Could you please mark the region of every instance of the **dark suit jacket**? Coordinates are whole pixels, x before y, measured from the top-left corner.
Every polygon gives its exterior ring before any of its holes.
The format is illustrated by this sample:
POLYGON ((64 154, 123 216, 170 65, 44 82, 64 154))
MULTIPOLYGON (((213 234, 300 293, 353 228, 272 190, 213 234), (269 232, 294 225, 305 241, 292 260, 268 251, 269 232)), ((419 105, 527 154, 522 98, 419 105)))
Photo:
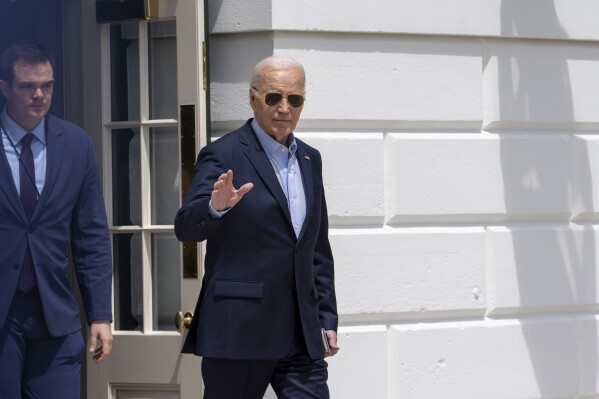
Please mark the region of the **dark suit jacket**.
POLYGON ((333 260, 328 238, 328 220, 321 171, 323 165, 318 151, 299 140, 297 153, 306 196, 306 218, 298 239, 294 233, 286 199, 270 162, 248 120, 243 127, 204 147, 200 152, 193 181, 175 220, 175 232, 181 241, 207 241, 202 288, 183 351, 209 357, 239 359, 278 359, 284 357, 290 349, 295 325, 294 295, 296 299, 309 355, 316 360, 325 354, 319 329, 336 330, 338 322, 334 284, 333 260), (255 186, 222 219, 212 219, 208 205, 214 184, 220 175, 229 169, 233 170, 235 188, 251 181, 255 186))
POLYGON ((83 130, 73 124, 51 116, 46 116, 47 162, 45 185, 30 222, 28 222, 12 177, 4 149, 0 144, 0 283, 0 329, 4 326, 8 310, 15 292, 28 239, 35 267, 40 295, 49 332, 54 336, 66 335, 81 329, 78 306, 67 275, 67 268, 69 264, 69 243, 88 322, 99 320, 112 320, 111 305, 111 285, 112 267, 110 245, 98 167, 89 137, 83 130))

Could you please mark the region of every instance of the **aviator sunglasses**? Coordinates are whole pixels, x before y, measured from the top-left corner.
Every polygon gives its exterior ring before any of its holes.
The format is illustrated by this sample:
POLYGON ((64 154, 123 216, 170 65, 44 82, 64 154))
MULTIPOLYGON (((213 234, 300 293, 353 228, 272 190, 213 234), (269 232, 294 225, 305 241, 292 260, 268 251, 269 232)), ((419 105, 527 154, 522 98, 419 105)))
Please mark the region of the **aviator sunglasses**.
POLYGON ((271 92, 264 94, 260 93, 258 89, 254 87, 251 87, 254 91, 264 98, 265 103, 269 106, 275 106, 281 102, 283 98, 286 98, 289 105, 295 108, 298 108, 302 106, 305 100, 303 96, 299 94, 284 94, 277 92, 271 92))

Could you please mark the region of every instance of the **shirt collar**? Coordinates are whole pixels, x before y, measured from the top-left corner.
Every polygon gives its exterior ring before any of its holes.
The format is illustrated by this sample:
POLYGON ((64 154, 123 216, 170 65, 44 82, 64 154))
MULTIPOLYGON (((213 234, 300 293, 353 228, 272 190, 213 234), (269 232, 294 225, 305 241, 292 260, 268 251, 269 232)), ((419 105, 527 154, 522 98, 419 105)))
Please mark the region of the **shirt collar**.
MULTIPOLYGON (((281 148, 287 149, 284 145, 281 144, 265 132, 259 125, 254 118, 251 123, 252 127, 256 133, 259 140, 267 155, 271 156, 276 156, 276 154, 281 153, 281 148)), ((288 150, 293 156, 297 150, 297 143, 293 131, 290 136, 291 143, 288 150)))
MULTIPOLYGON (((20 140, 29 132, 24 129, 12 119, 8 116, 7 111, 5 106, 0 115, 0 118, 3 126, 6 131, 5 133, 10 136, 11 139, 15 145, 20 142, 20 140)), ((45 118, 42 119, 31 132, 42 144, 46 145, 45 122, 45 118)))

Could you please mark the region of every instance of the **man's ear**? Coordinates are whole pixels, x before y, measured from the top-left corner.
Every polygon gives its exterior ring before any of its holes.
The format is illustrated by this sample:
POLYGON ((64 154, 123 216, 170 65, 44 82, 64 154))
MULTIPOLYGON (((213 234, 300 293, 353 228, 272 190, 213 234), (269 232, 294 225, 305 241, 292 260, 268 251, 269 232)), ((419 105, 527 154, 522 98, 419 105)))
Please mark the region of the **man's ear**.
POLYGON ((0 80, 0 94, 1 92, 4 96, 4 97, 8 98, 9 86, 9 85, 6 81, 2 80, 0 80))
POLYGON ((256 96, 254 92, 253 94, 253 90, 251 87, 249 90, 249 99, 250 105, 253 110, 255 110, 255 106, 256 96))

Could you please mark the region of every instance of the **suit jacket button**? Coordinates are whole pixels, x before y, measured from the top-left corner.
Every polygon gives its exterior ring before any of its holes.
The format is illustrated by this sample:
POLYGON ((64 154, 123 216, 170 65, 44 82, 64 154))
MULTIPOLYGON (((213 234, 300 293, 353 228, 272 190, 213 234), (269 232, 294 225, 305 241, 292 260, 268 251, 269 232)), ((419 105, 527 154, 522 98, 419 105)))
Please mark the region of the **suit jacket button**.
POLYGON ((19 269, 20 265, 17 263, 16 262, 13 266, 14 269, 17 270, 19 269))
POLYGON ((202 219, 198 224, 202 227, 206 225, 206 220, 204 219, 202 219))

